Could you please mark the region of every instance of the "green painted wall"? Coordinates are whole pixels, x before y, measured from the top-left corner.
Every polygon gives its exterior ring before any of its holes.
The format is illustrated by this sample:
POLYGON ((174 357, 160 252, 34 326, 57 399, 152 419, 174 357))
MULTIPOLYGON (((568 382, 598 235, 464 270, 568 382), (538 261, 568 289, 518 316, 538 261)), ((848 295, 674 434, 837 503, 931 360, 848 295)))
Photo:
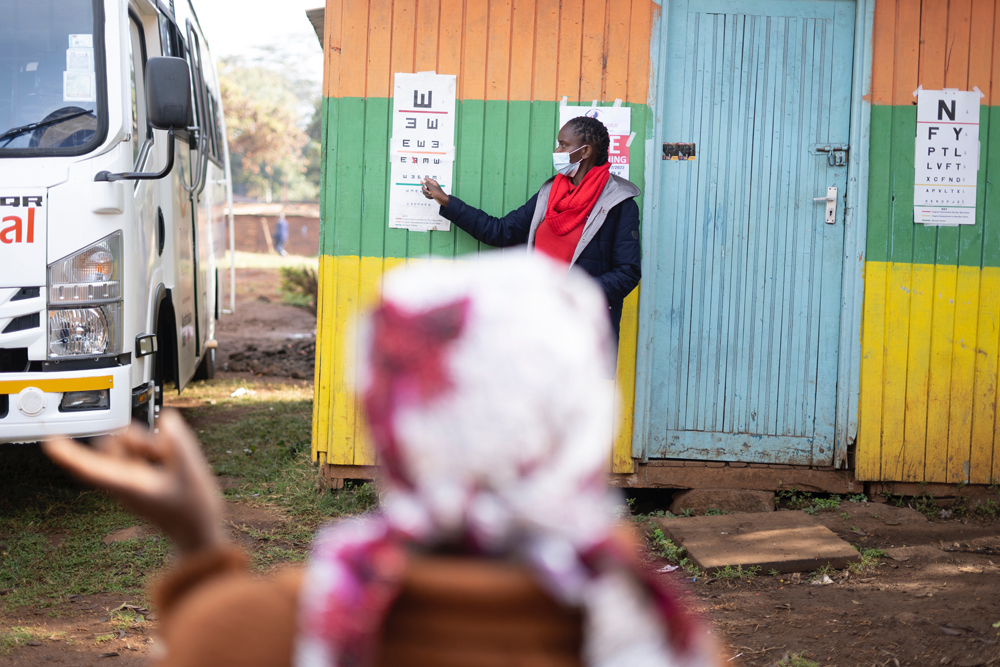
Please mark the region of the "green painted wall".
MULTIPOLYGON (((478 251, 482 245, 454 226, 451 231, 422 233, 388 228, 390 115, 393 100, 386 98, 328 98, 324 100, 324 148, 320 251, 321 255, 408 258, 431 255, 448 257, 478 251)), ((558 131, 558 102, 542 102, 465 100, 457 102, 455 184, 452 192, 466 202, 495 215, 502 215, 525 203, 553 173, 551 157, 558 131)), ((643 189, 646 126, 650 116, 647 105, 629 105, 632 109, 632 127, 637 135, 630 148, 631 180, 643 189)))
POLYGON ((872 261, 1000 267, 1000 107, 982 106, 980 116, 980 134, 981 148, 978 178, 976 225, 956 227, 929 227, 913 224, 914 167, 916 124, 916 106, 873 105, 871 110, 870 177, 869 181, 867 259, 872 261))

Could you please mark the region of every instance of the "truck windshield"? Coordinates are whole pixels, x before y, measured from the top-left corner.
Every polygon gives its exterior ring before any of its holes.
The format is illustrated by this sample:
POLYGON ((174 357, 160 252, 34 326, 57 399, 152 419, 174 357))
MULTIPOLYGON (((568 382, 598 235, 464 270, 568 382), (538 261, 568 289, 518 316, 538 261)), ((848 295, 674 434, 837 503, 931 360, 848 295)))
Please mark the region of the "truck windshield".
POLYGON ((27 155, 80 155, 95 147, 103 138, 103 77, 97 77, 103 66, 103 43, 98 32, 103 24, 99 0, 0 0, 0 157, 27 155))

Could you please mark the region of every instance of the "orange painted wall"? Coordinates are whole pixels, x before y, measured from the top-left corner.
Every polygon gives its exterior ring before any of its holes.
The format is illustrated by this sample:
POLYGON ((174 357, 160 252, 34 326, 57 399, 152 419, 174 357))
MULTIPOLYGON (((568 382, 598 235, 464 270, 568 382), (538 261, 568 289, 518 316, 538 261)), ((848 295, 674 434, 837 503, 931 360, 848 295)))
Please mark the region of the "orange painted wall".
POLYGON ((659 6, 651 0, 327 0, 325 34, 324 98, 391 97, 393 72, 430 71, 457 75, 459 100, 557 101, 566 96, 570 104, 620 98, 627 102, 646 104, 648 91, 650 34, 659 6))

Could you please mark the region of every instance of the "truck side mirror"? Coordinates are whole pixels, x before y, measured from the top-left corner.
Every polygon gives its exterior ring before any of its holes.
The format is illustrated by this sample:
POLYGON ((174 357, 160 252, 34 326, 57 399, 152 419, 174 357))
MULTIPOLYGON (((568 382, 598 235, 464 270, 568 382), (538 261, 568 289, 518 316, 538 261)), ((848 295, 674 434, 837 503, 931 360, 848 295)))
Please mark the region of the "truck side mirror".
MULTIPOLYGON (((187 62, 183 58, 169 57, 152 57, 147 61, 145 73, 147 113, 152 128, 168 131, 167 144, 167 163, 160 172, 132 172, 114 173, 102 171, 95 175, 95 182, 111 182, 125 180, 154 180, 163 178, 170 173, 174 163, 174 131, 187 129, 191 110, 190 73, 187 62)), ((152 139, 148 137, 141 154, 144 154, 152 139)))
POLYGON ((183 59, 175 57, 152 57, 147 60, 145 76, 148 117, 151 125, 154 129, 169 130, 186 129, 191 113, 190 74, 187 62, 183 59))

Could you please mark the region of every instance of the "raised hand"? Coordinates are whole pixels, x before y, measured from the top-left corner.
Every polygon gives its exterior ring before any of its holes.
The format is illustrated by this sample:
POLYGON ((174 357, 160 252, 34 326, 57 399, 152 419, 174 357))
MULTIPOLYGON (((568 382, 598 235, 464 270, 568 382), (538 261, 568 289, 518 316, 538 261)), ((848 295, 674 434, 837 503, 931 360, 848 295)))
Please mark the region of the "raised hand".
POLYGON ((430 178, 425 178, 422 182, 422 192, 425 197, 429 199, 433 199, 441 206, 447 206, 449 201, 449 197, 435 180, 430 178))
POLYGON ((159 431, 156 435, 134 424, 122 435, 104 437, 92 449, 66 437, 42 443, 42 448, 52 460, 83 481, 111 492, 131 511, 151 521, 176 543, 182 553, 187 554, 223 546, 226 540, 221 527, 221 500, 213 475, 204 458, 197 438, 176 411, 166 409, 157 423, 159 431))

